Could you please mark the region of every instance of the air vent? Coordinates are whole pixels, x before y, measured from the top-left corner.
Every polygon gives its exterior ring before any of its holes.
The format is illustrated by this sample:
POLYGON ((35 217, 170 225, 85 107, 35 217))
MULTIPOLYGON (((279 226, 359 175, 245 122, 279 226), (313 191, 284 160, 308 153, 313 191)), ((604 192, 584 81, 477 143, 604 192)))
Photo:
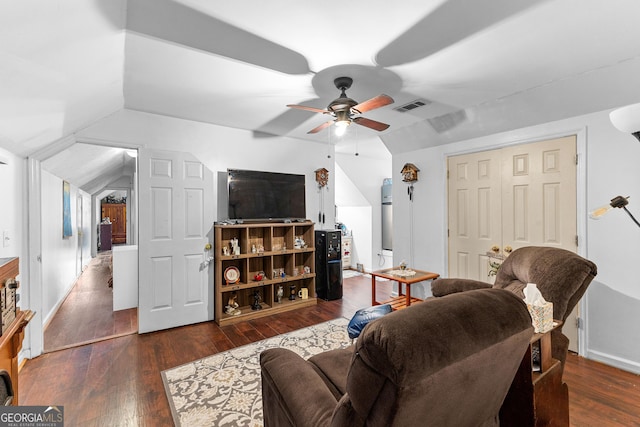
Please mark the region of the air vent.
POLYGON ((417 100, 416 100, 406 104, 399 107, 394 108, 395 111, 404 112, 410 111, 423 106, 428 105, 432 102, 429 101, 424 99, 419 99, 417 100))

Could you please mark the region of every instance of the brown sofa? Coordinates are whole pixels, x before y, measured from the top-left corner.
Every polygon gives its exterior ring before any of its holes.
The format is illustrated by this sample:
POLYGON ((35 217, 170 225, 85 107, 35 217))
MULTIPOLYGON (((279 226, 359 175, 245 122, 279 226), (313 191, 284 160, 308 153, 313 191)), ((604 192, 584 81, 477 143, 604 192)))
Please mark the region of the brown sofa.
MULTIPOLYGON (((487 283, 466 279, 446 278, 434 280, 431 287, 432 294, 437 297, 474 289, 493 288, 509 290, 513 292, 521 298, 524 298, 523 290, 527 283, 535 283, 545 299, 553 303, 553 313, 554 319, 565 321, 597 273, 596 264, 570 251, 558 248, 529 246, 517 249, 508 256, 499 269, 493 286, 487 283)), ((552 331, 552 357, 561 361, 563 368, 568 350, 569 339, 562 333, 562 327, 552 331)))
POLYGON ((266 350, 261 354, 262 394, 265 426, 457 426, 497 426, 499 410, 533 334, 530 317, 523 301, 511 292, 497 289, 485 289, 432 299, 389 314, 368 324, 352 348, 325 352, 305 361, 296 354, 284 348, 266 350))

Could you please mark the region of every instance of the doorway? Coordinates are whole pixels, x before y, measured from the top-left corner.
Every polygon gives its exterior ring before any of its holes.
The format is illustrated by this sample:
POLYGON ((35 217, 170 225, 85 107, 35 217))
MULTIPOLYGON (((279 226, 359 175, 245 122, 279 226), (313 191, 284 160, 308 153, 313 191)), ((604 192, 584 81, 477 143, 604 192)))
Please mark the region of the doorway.
MULTIPOLYGON (((137 331, 137 313, 114 312, 110 283, 112 272, 110 254, 97 257, 96 250, 100 211, 95 202, 95 195, 100 194, 107 187, 127 190, 135 198, 137 161, 134 150, 91 144, 74 143, 69 144, 65 142, 56 154, 45 153, 46 159, 29 158, 30 176, 34 178, 30 182, 30 230, 30 245, 33 255, 29 260, 31 281, 34 290, 31 303, 40 314, 38 325, 32 328, 31 353, 35 356, 43 352, 101 340, 137 331), (71 183, 71 203, 76 203, 74 223, 78 225, 71 238, 63 239, 58 231, 59 223, 59 187, 63 181, 71 183), (75 257, 75 263, 68 262, 75 257)), ((126 231, 133 230, 133 224, 129 224, 126 231)))

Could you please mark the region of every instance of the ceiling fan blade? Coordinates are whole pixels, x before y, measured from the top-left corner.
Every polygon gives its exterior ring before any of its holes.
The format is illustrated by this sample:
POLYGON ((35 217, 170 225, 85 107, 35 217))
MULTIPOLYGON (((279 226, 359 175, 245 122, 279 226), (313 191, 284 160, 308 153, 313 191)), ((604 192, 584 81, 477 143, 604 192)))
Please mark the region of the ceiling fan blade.
POLYGON ((351 108, 358 113, 362 113, 391 104, 394 102, 393 98, 384 94, 382 94, 361 103, 351 108))
POLYGON ((353 123, 354 122, 358 124, 372 129, 378 131, 383 131, 387 129, 390 125, 380 122, 362 117, 358 117, 353 119, 353 123))
POLYGON ((305 110, 313 112, 325 114, 331 113, 327 110, 320 109, 312 107, 304 106, 300 105, 288 104, 287 107, 305 110))
POLYGON ((400 65, 422 59, 453 45, 479 32, 547 0, 500 0, 484 1, 448 0, 385 47, 376 55, 375 62, 382 67, 388 67, 400 65))
POLYGON ((210 14, 196 9, 172 0, 132 0, 127 3, 126 14, 127 30, 225 57, 292 75, 304 75, 311 71, 308 62, 304 56, 297 52, 216 18, 210 14))
POLYGON ((317 133, 327 127, 334 123, 334 121, 332 120, 327 122, 326 122, 307 132, 307 134, 313 134, 317 133))

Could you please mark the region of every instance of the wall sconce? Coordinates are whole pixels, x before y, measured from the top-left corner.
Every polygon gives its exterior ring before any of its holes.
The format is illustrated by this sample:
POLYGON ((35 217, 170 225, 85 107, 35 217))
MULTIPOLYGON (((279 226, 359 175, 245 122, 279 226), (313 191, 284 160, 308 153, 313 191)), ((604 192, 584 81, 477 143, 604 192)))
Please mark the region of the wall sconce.
POLYGON ((635 223, 637 225, 640 227, 640 223, 635 218, 626 207, 628 205, 628 201, 629 197, 617 196, 611 200, 611 202, 607 205, 595 209, 589 213, 590 218, 595 219, 600 219, 606 214, 613 208, 621 208, 625 210, 625 211, 635 223))
POLYGON ((637 103, 620 108, 615 110, 610 113, 610 120, 615 127, 621 131, 632 134, 635 137, 640 141, 640 103, 637 103))

